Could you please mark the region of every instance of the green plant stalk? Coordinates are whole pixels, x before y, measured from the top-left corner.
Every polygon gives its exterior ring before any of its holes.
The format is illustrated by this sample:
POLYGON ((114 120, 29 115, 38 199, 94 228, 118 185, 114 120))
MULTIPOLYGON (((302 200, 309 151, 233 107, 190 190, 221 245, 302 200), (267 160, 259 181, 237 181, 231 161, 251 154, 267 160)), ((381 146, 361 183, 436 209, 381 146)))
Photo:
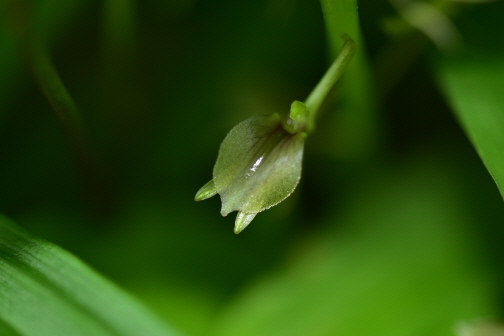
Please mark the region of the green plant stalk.
POLYGON ((375 151, 378 144, 378 128, 375 99, 370 68, 366 57, 364 45, 361 35, 359 24, 357 2, 356 0, 320 0, 330 46, 331 58, 333 59, 342 47, 344 42, 340 37, 344 34, 351 36, 359 47, 359 51, 352 62, 345 71, 344 82, 344 94, 341 106, 338 111, 337 127, 338 133, 335 146, 338 150, 338 155, 347 158, 360 158, 368 156, 375 151))
POLYGON ((79 112, 76 105, 49 58, 48 53, 45 47, 35 45, 35 43, 28 48, 28 60, 33 74, 41 90, 55 112, 58 119, 68 135, 74 143, 79 144, 79 147, 85 146, 83 118, 79 112))
POLYGON ((76 162, 76 167, 79 172, 84 190, 88 198, 88 202, 92 210, 100 214, 108 213, 112 209, 114 201, 108 179, 106 179, 103 170, 91 148, 82 116, 51 60, 48 49, 51 34, 46 30, 49 25, 47 19, 40 14, 42 10, 35 7, 27 0, 12 1, 13 10, 10 14, 12 33, 19 43, 26 64, 43 94, 50 104, 67 137, 76 162))
POLYGON ((124 113, 131 109, 132 103, 136 103, 137 90, 134 83, 139 79, 135 77, 137 64, 135 64, 138 51, 137 40, 138 42, 135 15, 135 3, 131 0, 108 0, 103 2, 102 19, 103 38, 101 47, 100 68, 100 79, 104 95, 100 106, 103 119, 107 123, 106 128, 118 141, 124 141, 131 138, 130 134, 124 136, 123 132, 119 131, 132 122, 128 119, 129 113, 124 113), (123 121, 118 123, 119 118, 123 121))
MULTIPOLYGON (((139 86, 139 81, 145 81, 144 61, 141 61, 140 51, 136 1, 132 0, 107 0, 102 2, 102 34, 98 67, 97 85, 100 89, 99 91, 97 107, 100 117, 95 121, 105 133, 98 131, 97 137, 104 139, 102 149, 108 158, 112 152, 115 159, 131 165, 139 164, 138 156, 145 150, 143 140, 148 134, 153 110, 149 105, 153 102, 150 96, 152 87, 148 81, 139 86)), ((117 179, 129 179, 131 171, 118 170, 117 179)), ((109 163, 114 167, 114 162, 109 163)))
POLYGON ((322 104, 330 92, 334 85, 341 76, 350 63, 356 51, 356 43, 347 35, 343 35, 342 38, 345 42, 340 52, 330 67, 316 86, 309 95, 305 102, 308 112, 309 125, 314 125, 316 116, 319 111, 322 104))
POLYGON ((76 153, 77 157, 90 157, 90 153, 84 125, 83 119, 75 103, 51 61, 48 49, 49 40, 44 30, 42 29, 35 11, 30 5, 29 1, 24 0, 16 3, 16 10, 13 14, 13 21, 18 23, 13 30, 20 43, 26 63, 40 89, 50 104, 76 153))
MULTIPOLYGON (((130 50, 134 49, 137 37, 135 23, 135 2, 131 0, 108 0, 103 3, 103 20, 104 42, 103 48, 105 53, 114 54, 109 57, 116 56, 114 53, 118 49, 130 50)), ((123 55, 123 57, 130 57, 130 55, 123 55)))
POLYGON ((29 42, 32 40, 26 39, 26 45, 27 61, 30 67, 32 73, 42 92, 52 107, 67 137, 77 162, 77 167, 81 176, 83 184, 93 211, 103 214, 109 212, 113 206, 113 199, 109 184, 91 148, 87 135, 83 119, 75 103, 56 70, 51 61, 45 45, 39 42, 29 42))

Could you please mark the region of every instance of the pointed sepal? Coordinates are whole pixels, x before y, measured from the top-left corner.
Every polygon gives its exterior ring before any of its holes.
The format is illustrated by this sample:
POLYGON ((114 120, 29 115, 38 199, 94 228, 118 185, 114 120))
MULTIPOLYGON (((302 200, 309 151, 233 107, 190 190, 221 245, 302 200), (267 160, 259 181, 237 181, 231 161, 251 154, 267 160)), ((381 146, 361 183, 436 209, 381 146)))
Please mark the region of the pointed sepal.
POLYGON ((199 189, 195 197, 195 201, 201 201, 212 197, 217 194, 217 190, 214 183, 213 179, 212 179, 202 187, 199 189))
POLYGON ((238 234, 246 228, 255 217, 258 213, 246 213, 239 211, 235 221, 234 234, 238 234))

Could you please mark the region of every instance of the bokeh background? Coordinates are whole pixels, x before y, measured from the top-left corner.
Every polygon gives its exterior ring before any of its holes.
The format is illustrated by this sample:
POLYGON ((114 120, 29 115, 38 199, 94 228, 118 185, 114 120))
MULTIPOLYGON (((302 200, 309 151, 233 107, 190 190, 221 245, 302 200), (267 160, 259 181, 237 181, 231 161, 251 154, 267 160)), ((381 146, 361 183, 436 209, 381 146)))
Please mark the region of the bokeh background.
MULTIPOLYGON (((318 1, 292 0, 186 0, 152 1, 115 0, 99 1, 69 0, 3 1, 0 11, 0 211, 30 231, 69 250, 134 295, 185 335, 454 335, 458 323, 476 318, 500 318, 504 303, 504 209, 499 192, 440 93, 430 62, 442 54, 428 41, 407 57, 409 65, 399 71, 398 81, 376 107, 379 135, 375 152, 364 158, 341 157, 334 139, 338 110, 328 103, 316 132, 306 142, 302 181, 292 197, 258 216, 241 235, 233 235, 234 216, 221 217, 218 197, 199 203, 192 201, 197 190, 210 179, 220 142, 235 124, 255 114, 287 113, 291 102, 304 99, 323 74, 330 60, 322 12, 318 1), (51 58, 84 118, 96 175, 81 167, 63 128, 32 76, 18 28, 27 22, 47 40, 51 58)), ((384 77, 377 69, 383 52, 393 41, 385 26, 398 15, 387 1, 361 0, 359 10, 370 66, 384 77)), ((496 24, 504 6, 499 3, 469 6, 458 12, 455 23, 465 37, 474 26, 487 33, 478 36, 489 44, 504 33, 504 26, 496 24)))

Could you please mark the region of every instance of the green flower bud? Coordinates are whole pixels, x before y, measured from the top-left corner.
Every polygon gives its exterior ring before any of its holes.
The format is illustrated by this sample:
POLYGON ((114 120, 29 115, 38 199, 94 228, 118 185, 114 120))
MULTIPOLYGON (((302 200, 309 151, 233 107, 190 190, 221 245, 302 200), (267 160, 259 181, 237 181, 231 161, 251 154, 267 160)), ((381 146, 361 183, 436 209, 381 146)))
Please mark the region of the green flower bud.
POLYGON ((240 123, 231 130, 221 144, 218 157, 213 172, 213 179, 199 190, 195 198, 197 201, 205 199, 219 193, 222 201, 221 215, 225 216, 234 211, 239 211, 235 224, 235 233, 241 232, 252 220, 256 214, 281 202, 293 192, 301 177, 301 165, 306 134, 301 132, 293 133, 286 131, 278 114, 254 116, 240 123))
POLYGON ((314 128, 309 118, 309 111, 306 105, 302 102, 298 101, 294 101, 291 105, 291 109, 290 112, 289 117, 284 125, 284 127, 289 133, 293 134, 303 132, 307 133, 308 129, 314 128))
POLYGON ((339 55, 310 94, 304 103, 299 101, 294 101, 291 106, 289 117, 283 122, 278 114, 255 116, 242 122, 233 128, 228 134, 221 145, 216 163, 213 172, 213 179, 199 190, 195 197, 196 201, 204 200, 219 193, 222 201, 221 215, 225 216, 234 211, 239 211, 235 223, 235 233, 239 233, 252 221, 256 214, 281 202, 293 192, 299 181, 301 173, 301 165, 306 134, 313 132, 315 126, 314 121, 320 107, 337 80, 341 75, 350 62, 356 50, 356 43, 346 34, 342 36, 345 42, 339 55))

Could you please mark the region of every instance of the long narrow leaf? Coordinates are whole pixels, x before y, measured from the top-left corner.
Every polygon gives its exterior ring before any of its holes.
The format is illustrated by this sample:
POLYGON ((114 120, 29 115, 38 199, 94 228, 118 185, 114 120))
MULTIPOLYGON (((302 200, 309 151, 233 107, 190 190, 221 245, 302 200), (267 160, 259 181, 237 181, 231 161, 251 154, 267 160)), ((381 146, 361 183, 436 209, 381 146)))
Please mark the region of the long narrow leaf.
POLYGON ((496 183, 502 195, 504 195, 504 97, 503 93, 504 79, 504 48, 501 42, 504 38, 504 33, 502 29, 502 12, 504 8, 504 2, 495 2, 484 6, 476 6, 469 12, 457 24, 464 39, 463 49, 456 55, 449 56, 437 55, 434 63, 441 90, 445 95, 461 125, 496 183))
POLYGON ((4 217, 0 217, 0 334, 5 335, 64 336, 83 335, 176 335, 159 320, 127 294, 96 273, 81 261, 66 251, 44 240, 34 237, 4 217))
POLYGON ((502 195, 504 196, 504 96, 502 91, 504 83, 504 55, 495 55, 491 56, 480 53, 472 53, 456 59, 448 59, 440 62, 438 67, 440 76, 441 86, 452 106, 455 113, 485 165, 495 181, 502 195))

